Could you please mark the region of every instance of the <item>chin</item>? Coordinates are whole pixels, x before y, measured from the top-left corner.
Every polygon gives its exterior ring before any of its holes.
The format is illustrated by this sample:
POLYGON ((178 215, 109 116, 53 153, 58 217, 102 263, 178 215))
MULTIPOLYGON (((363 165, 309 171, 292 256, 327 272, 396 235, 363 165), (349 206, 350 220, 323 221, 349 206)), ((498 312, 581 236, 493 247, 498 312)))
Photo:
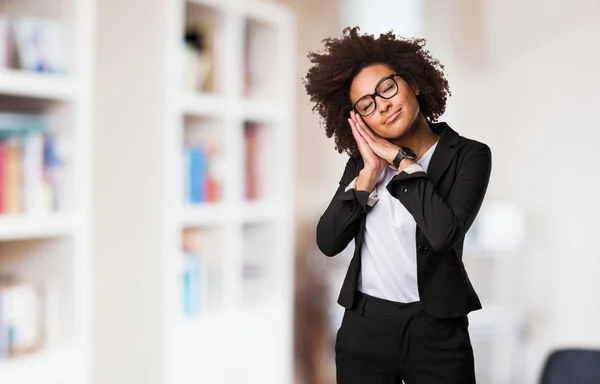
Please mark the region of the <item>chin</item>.
POLYGON ((389 138, 387 138, 388 140, 397 139, 398 139, 404 136, 411 130, 411 126, 406 124, 398 124, 398 127, 393 127, 393 131, 388 134, 389 138))

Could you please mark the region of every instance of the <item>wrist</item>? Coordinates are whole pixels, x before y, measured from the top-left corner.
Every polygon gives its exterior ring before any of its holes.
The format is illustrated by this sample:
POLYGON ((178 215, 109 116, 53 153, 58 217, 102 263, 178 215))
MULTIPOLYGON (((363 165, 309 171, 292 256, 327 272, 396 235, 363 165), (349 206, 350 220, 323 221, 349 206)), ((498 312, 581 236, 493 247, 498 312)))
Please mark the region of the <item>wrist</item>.
POLYGON ((380 171, 369 169, 363 168, 359 173, 358 177, 356 181, 356 190, 363 190, 369 192, 371 192, 374 188, 380 173, 380 171))
POLYGON ((393 165, 394 160, 396 157, 398 153, 398 151, 402 148, 398 147, 396 147, 389 150, 385 158, 388 164, 393 165))
POLYGON ((409 166, 414 164, 418 164, 416 161, 405 157, 405 158, 402 159, 398 168, 397 167, 397 172, 400 173, 409 166))
POLYGON ((417 157, 415 153, 410 148, 406 147, 401 147, 396 154, 392 162, 394 166, 398 169, 400 169, 402 164, 402 163, 407 164, 405 160, 410 160, 408 161, 413 162, 415 161, 417 157))

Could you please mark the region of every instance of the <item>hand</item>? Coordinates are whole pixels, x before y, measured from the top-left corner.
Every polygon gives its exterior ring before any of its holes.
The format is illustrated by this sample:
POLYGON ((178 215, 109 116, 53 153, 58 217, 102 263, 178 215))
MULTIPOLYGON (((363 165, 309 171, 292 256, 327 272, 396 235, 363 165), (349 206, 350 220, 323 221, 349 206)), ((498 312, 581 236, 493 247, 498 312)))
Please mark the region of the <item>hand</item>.
MULTIPOLYGON (((348 119, 353 135, 356 141, 362 158, 364 162, 364 168, 367 170, 378 171, 378 175, 387 165, 387 161, 376 155, 374 151, 371 148, 366 140, 359 132, 357 125, 353 119, 348 119)), ((351 112, 351 117, 353 113, 355 112, 351 112)))
MULTIPOLYGON (((400 148, 387 140, 379 136, 369 128, 363 120, 361 116, 352 111, 351 112, 351 127, 354 123, 353 135, 355 131, 356 131, 362 140, 367 144, 371 151, 373 153, 380 159, 386 162, 386 164, 393 164, 393 161, 397 154, 400 148)), ((360 154, 363 154, 362 149, 360 154)), ((359 141, 357 138, 357 144, 359 141)), ((360 150, 360 143, 359 148, 360 150)))

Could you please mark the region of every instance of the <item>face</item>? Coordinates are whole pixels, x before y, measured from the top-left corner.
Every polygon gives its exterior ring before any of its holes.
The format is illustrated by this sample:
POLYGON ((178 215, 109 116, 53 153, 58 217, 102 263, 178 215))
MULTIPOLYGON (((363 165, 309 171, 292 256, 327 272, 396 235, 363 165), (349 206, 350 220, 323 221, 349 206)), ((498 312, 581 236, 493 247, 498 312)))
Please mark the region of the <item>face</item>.
MULTIPOLYGON (((417 91, 399 76, 393 77, 399 89, 396 94, 388 99, 375 95, 375 108, 371 115, 361 117, 375 133, 384 138, 390 140, 400 138, 408 132, 418 118, 420 111, 417 99, 417 91)), ((386 77, 396 72, 384 64, 377 64, 365 68, 353 79, 350 89, 350 99, 353 104, 365 95, 373 94, 377 85, 386 77)), ((393 92, 394 83, 388 80, 380 85, 377 90, 379 94, 387 96, 393 92)), ((371 103, 362 101, 355 107, 364 113, 371 103)))

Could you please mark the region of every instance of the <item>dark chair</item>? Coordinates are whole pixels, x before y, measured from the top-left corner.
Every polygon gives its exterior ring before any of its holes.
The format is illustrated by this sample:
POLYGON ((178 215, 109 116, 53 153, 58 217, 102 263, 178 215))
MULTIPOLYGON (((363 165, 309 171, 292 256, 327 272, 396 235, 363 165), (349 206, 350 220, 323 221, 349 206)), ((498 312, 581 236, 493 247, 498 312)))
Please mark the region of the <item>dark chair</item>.
POLYGON ((600 350, 578 349, 560 349, 551 353, 547 359, 543 370, 540 384, 600 384, 600 350))

